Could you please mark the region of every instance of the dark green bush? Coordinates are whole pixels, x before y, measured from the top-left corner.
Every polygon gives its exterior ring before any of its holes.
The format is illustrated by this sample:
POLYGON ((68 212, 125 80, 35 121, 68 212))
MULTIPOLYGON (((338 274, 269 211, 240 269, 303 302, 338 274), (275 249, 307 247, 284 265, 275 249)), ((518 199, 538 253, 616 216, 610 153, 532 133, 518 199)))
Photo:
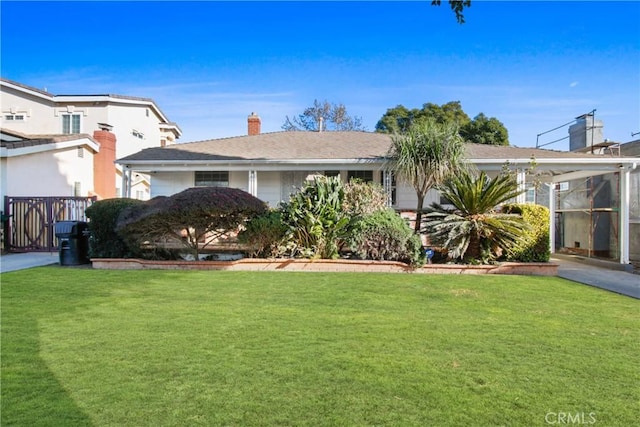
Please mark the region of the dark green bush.
POLYGON ((89 256, 93 258, 125 258, 137 255, 135 250, 132 251, 127 244, 116 231, 116 223, 121 212, 126 209, 135 206, 141 206, 145 203, 139 200, 126 198, 116 198, 97 201, 87 208, 86 215, 89 220, 88 227, 90 232, 89 243, 90 243, 89 256))
POLYGON ((425 257, 420 238, 393 209, 384 209, 365 216, 355 223, 351 231, 348 241, 349 246, 356 256, 362 259, 402 261, 415 266, 424 265, 425 257))
POLYGON ((530 224, 530 229, 526 234, 526 238, 509 254, 507 258, 512 261, 529 262, 548 262, 550 257, 549 222, 549 209, 543 206, 532 204, 510 204, 503 206, 503 212, 511 214, 520 214, 526 223, 530 224))
POLYGON ((282 216, 280 212, 276 210, 271 210, 266 213, 251 219, 245 224, 245 229, 238 234, 238 241, 242 244, 250 246, 252 249, 248 256, 255 257, 276 257, 281 255, 282 250, 281 246, 286 235, 288 228, 282 221, 282 216))

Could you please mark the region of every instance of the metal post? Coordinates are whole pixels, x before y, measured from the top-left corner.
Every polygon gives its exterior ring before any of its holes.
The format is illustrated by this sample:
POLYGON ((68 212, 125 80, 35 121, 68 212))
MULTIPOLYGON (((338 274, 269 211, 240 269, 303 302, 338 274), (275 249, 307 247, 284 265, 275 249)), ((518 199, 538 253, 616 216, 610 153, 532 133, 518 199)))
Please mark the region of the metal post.
POLYGON ((556 200, 555 202, 556 194, 556 183, 552 183, 546 184, 549 188, 549 238, 550 252, 551 254, 555 253, 555 228, 556 226, 555 221, 556 213, 555 215, 556 205, 556 200))
POLYGON ((629 246, 630 228, 629 222, 630 220, 630 174, 631 172, 629 168, 625 168, 621 166, 620 169, 620 215, 619 213, 620 223, 619 231, 620 237, 619 241, 620 247, 620 264, 629 264, 630 260, 630 250, 629 246))

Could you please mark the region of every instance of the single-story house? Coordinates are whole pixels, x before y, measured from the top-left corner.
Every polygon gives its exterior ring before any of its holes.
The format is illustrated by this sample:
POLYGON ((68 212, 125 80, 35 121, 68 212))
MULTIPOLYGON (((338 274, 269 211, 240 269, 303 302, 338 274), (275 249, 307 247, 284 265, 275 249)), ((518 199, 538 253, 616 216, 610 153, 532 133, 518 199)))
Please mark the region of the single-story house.
MULTIPOLYGON (((117 160, 123 171, 123 196, 128 197, 132 174, 139 173, 149 174, 151 181, 151 197, 173 194, 190 187, 215 185, 228 186, 243 189, 274 207, 289 199, 290 194, 300 188, 307 177, 315 174, 338 175, 344 180, 359 178, 381 183, 389 195, 390 205, 397 210, 414 210, 417 205, 415 190, 409 185, 396 181, 390 173, 384 170, 384 164, 391 142, 391 136, 387 134, 364 132, 305 132, 291 131, 260 133, 259 120, 256 127, 256 117, 253 113, 249 118, 249 135, 173 145, 161 148, 149 148, 117 160)), ((547 195, 542 202, 552 209, 551 220, 552 240, 556 229, 554 207, 559 183, 583 177, 619 172, 621 196, 619 202, 620 215, 619 262, 629 264, 629 174, 640 162, 640 158, 503 146, 467 144, 467 158, 481 170, 496 174, 507 167, 516 172, 518 181, 524 190, 538 184, 548 187, 547 195)), ((434 189, 427 195, 425 206, 441 199, 434 189)), ((518 201, 535 200, 535 192, 528 191, 521 196, 518 201)), ((552 242, 552 252, 556 245, 552 242)))

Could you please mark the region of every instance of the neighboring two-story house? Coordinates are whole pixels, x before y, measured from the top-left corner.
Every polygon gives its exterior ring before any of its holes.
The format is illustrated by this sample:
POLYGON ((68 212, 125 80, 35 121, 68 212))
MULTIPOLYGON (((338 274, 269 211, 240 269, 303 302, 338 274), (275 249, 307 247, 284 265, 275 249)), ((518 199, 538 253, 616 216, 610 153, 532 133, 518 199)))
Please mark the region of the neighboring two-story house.
MULTIPOLYGON (((152 99, 109 94, 101 95, 55 95, 46 91, 5 79, 0 79, 0 98, 2 138, 2 196, 35 196, 55 193, 59 196, 87 196, 96 195, 101 198, 110 198, 122 195, 122 177, 121 168, 115 165, 114 160, 151 147, 161 147, 173 144, 181 135, 181 129, 168 119, 152 99), (59 180, 39 179, 37 183, 25 181, 26 170, 41 171, 50 169, 68 171, 67 184, 60 185, 59 180), (87 162, 97 156, 102 156, 91 174, 86 170, 87 162), (70 141, 76 141, 78 145, 73 153, 69 154, 70 141), (74 168, 86 171, 80 175, 73 172, 74 168)), ((132 176, 126 187, 129 192, 123 195, 141 199, 148 199, 150 194, 149 178, 141 174, 132 176)))

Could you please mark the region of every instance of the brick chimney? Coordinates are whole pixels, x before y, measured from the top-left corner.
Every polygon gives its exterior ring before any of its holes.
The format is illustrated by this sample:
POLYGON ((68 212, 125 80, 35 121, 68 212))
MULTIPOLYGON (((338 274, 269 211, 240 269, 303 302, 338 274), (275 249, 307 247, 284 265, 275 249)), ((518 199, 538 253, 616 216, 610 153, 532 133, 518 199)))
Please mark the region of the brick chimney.
POLYGON ((111 132, 112 126, 103 123, 99 123, 100 130, 94 130, 93 137, 100 145, 100 151, 94 155, 94 192, 98 194, 101 199, 113 198, 117 197, 116 192, 115 178, 116 170, 115 164, 116 156, 116 136, 111 132))
POLYGON ((257 135, 261 133, 261 121, 260 117, 253 112, 248 117, 248 135, 257 135))

